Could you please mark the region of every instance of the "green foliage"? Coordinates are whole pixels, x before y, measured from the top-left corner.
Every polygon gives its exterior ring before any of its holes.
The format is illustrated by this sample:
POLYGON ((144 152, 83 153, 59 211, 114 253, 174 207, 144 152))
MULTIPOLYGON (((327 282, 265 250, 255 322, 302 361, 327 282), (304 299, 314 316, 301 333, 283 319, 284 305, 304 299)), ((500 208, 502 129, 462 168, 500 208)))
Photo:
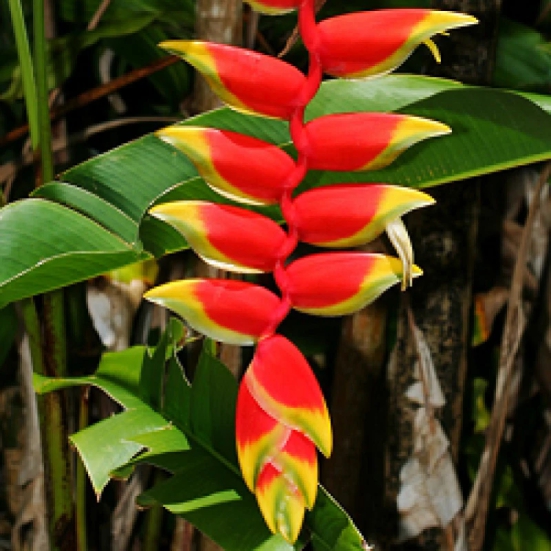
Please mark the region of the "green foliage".
POLYGON ((168 510, 187 519, 228 551, 237 551, 261 549, 265 551, 289 551, 302 548, 310 538, 316 551, 362 550, 362 538, 348 517, 321 487, 314 510, 307 515, 306 527, 299 542, 293 547, 279 536, 269 533, 261 516, 254 497, 244 484, 237 466, 233 436, 237 382, 213 354, 211 343, 205 342, 192 386, 187 380, 176 357, 184 334, 182 324, 173 318, 156 348, 135 347, 121 352, 105 354, 96 373, 86 377, 52 379, 35 374, 34 381, 36 391, 41 394, 77 385, 93 385, 107 394, 122 407, 122 412, 72 435, 71 440, 80 454, 95 491, 99 496, 113 473, 117 476, 128 476, 136 464, 149 463, 169 472, 173 475, 141 495, 138 502, 145 507, 160 503, 168 510))

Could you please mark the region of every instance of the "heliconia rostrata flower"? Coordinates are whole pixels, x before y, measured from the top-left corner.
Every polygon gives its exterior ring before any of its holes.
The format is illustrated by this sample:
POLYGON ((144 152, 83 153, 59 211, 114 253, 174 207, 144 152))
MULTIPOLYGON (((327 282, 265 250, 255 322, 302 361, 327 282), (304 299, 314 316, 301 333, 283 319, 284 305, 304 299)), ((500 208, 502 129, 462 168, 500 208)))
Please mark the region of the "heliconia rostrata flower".
POLYGON ((314 0, 246 0, 253 8, 270 15, 298 10, 299 29, 311 59, 307 76, 282 60, 240 48, 198 41, 168 41, 161 45, 195 66, 222 100, 236 110, 289 121, 291 137, 297 153, 297 160, 275 145, 229 130, 178 125, 158 131, 157 136, 188 156, 205 182, 220 194, 241 204, 280 205, 285 227, 247 208, 202 201, 186 201, 157 205, 149 212, 177 228, 204 261, 231 271, 244 273, 273 272, 279 295, 253 283, 231 280, 193 279, 169 283, 150 290, 145 297, 178 313, 196 330, 216 340, 241 345, 256 345, 255 354, 241 381, 236 412, 236 446, 244 481, 254 494, 269 529, 293 543, 298 538, 306 509, 312 509, 316 500, 318 471, 316 448, 328 457, 332 448, 332 434, 327 407, 318 384, 305 358, 294 344, 276 332, 279 325, 291 309, 322 316, 341 316, 363 308, 391 286, 402 281, 403 288, 423 272, 413 264, 413 251, 401 217, 409 211, 434 203, 424 192, 382 183, 339 183, 296 194, 295 189, 309 170, 362 171, 384 168, 414 143, 451 132, 445 124, 407 115, 382 113, 350 113, 329 115, 304 123, 304 109, 319 89, 323 72, 339 77, 375 77, 397 68, 418 44, 425 43, 437 54, 432 35, 477 21, 468 15, 419 9, 385 10, 349 14, 316 23, 314 0), (299 240, 325 248, 355 247, 371 241, 386 230, 400 258, 357 251, 319 253, 288 261, 299 240))

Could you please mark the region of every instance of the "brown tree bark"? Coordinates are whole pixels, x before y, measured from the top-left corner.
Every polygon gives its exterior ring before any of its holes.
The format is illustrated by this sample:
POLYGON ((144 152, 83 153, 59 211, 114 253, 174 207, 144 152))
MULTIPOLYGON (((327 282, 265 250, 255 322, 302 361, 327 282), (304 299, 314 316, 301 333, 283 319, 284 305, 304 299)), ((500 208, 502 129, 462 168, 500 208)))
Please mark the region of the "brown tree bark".
MULTIPOLYGON (((197 0, 196 25, 196 34, 198 39, 228 44, 238 45, 242 44, 242 0, 197 0)), ((196 79, 192 107, 193 111, 199 113, 220 106, 220 101, 212 92, 203 78, 198 75, 196 79)))

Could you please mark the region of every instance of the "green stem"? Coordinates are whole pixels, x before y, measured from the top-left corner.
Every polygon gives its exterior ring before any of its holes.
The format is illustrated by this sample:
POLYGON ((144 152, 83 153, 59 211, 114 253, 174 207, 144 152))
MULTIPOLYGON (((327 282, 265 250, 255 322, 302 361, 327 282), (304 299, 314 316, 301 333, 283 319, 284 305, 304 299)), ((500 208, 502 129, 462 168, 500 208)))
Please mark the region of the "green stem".
MULTIPOLYGON (((68 446, 67 407, 64 393, 52 393, 43 397, 45 412, 45 425, 42 432, 45 469, 46 495, 49 517, 49 532, 52 551, 75 549, 75 510, 73 502, 73 483, 70 462, 71 453, 68 446)), ((43 333, 44 337, 43 356, 45 375, 52 377, 62 377, 67 375, 66 359, 65 321, 63 290, 59 289, 44 295, 43 322, 43 333)))
POLYGON ((33 65, 26 28, 24 20, 23 12, 20 0, 9 0, 9 6, 15 38, 21 73, 23 89, 32 146, 34 151, 39 143, 39 130, 36 89, 33 65))
POLYGON ((33 0, 34 55, 35 68, 36 74, 36 85, 37 115, 39 138, 39 156, 41 163, 41 176, 42 183, 52 180, 54 176, 54 169, 52 149, 51 126, 49 115, 47 50, 45 32, 44 4, 45 0, 33 0))
MULTIPOLYGON (((159 543, 162 525, 163 513, 163 508, 160 504, 156 504, 147 511, 146 516, 145 536, 143 546, 143 551, 157 551, 160 547, 159 543)), ((166 478, 165 474, 161 471, 155 471, 154 478, 154 486, 161 482, 166 478)))
MULTIPOLYGON (((86 501, 87 478, 84 464, 79 456, 76 466, 76 506, 75 510, 76 516, 77 551, 86 551, 87 547, 86 501)), ((79 415, 79 432, 88 426, 89 404, 89 397, 90 387, 84 387, 81 392, 79 415)))

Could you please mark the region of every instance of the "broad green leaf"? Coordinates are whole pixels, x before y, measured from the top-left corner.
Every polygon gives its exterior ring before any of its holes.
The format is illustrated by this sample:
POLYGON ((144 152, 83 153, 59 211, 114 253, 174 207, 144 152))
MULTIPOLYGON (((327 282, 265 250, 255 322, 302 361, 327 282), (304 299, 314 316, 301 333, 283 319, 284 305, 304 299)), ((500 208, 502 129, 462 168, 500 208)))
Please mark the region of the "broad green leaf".
POLYGON ((135 409, 130 409, 101 421, 74 434, 69 438, 78 451, 88 474, 96 495, 100 496, 110 479, 110 473, 122 464, 127 462, 145 446, 131 440, 133 436, 142 434, 147 431, 157 431, 166 426, 166 420, 160 415, 147 406, 142 406, 135 409))
POLYGON ((177 359, 174 357, 168 361, 164 400, 163 405, 163 415, 172 420, 180 427, 189 430, 190 426, 191 392, 191 387, 185 376, 182 368, 177 359))
POLYGON ((388 112, 395 111, 418 101, 435 95, 446 90, 464 88, 461 83, 451 80, 439 78, 399 74, 392 74, 387 76, 366 81, 358 80, 341 80, 337 79, 324 82, 318 93, 307 107, 306 116, 308 120, 329 114, 362 111, 381 111, 388 112))
POLYGON ((190 409, 191 428, 196 437, 233 463, 237 463, 235 440, 235 429, 234 414, 236 406, 237 388, 237 382, 226 367, 217 359, 207 351, 206 346, 201 355, 192 387, 190 409))
POLYGON ((33 378, 33 384, 35 391, 39 394, 45 394, 57 390, 74 386, 91 385, 99 388, 125 409, 136 409, 142 406, 144 402, 141 398, 139 384, 143 359, 147 349, 141 345, 118 352, 112 352, 104 353, 97 371, 93 375, 81 377, 61 378, 49 378, 34 373, 33 378))
POLYGON ((68 285, 81 280, 99 275, 109 270, 144 258, 148 256, 107 231, 96 223, 74 211, 57 204, 39 199, 28 199, 10 204, 0 210, 0 307, 12 301, 68 285))
POLYGON ((138 242, 138 224, 114 206, 90 192, 73 185, 60 182, 53 182, 40 187, 33 193, 33 197, 42 198, 65 205, 93 219, 107 230, 115 234, 128 243, 133 244, 138 242))
POLYGON ((357 550, 366 548, 365 542, 350 518, 329 493, 324 488, 319 487, 318 494, 315 505, 312 511, 307 513, 306 522, 311 531, 312 537, 312 543, 315 551, 357 550))

